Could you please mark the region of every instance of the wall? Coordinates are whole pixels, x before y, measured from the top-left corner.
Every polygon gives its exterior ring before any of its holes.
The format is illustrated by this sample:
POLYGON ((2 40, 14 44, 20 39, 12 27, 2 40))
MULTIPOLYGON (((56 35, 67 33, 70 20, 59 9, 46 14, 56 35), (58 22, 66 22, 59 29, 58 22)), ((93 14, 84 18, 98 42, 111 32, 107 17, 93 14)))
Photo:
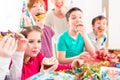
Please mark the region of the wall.
POLYGON ((109 0, 109 27, 108 32, 109 36, 107 37, 109 37, 108 44, 108 48, 113 49, 120 49, 120 36, 119 38, 120 32, 120 10, 119 9, 120 5, 120 1, 118 0, 109 0))
POLYGON ((18 30, 19 27, 18 27, 21 14, 22 8, 21 10, 22 6, 22 0, 11 0, 13 1, 9 0, 1 0, 0 5, 0 31, 7 31, 8 29, 14 31, 18 30))

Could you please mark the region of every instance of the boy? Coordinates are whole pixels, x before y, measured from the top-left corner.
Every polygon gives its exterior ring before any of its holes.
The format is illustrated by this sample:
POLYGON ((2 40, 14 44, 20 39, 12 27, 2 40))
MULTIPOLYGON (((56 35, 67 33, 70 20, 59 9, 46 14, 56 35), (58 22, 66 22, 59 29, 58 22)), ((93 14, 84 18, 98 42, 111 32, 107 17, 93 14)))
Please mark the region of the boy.
POLYGON ((94 55, 95 50, 94 47, 90 41, 85 30, 85 27, 83 25, 83 20, 82 22, 83 15, 82 10, 76 7, 74 7, 70 9, 66 14, 67 25, 69 26, 69 29, 61 34, 58 39, 57 44, 57 52, 58 56, 57 56, 60 63, 70 63, 75 59, 81 59, 79 58, 89 59, 87 58, 91 56, 89 55, 92 54, 91 55, 94 55), (88 52, 87 52, 84 53, 86 54, 83 53, 84 49, 84 47, 85 47, 88 52), (89 54, 87 53, 89 52, 90 53, 90 54, 89 54))
POLYGON ((104 15, 100 15, 98 16, 94 18, 93 18, 92 22, 92 26, 93 32, 92 32, 88 34, 90 39, 94 46, 96 50, 100 49, 105 47, 106 43, 107 39, 106 41, 107 37, 105 31, 105 30, 107 26, 107 21, 106 17, 102 16, 104 15))

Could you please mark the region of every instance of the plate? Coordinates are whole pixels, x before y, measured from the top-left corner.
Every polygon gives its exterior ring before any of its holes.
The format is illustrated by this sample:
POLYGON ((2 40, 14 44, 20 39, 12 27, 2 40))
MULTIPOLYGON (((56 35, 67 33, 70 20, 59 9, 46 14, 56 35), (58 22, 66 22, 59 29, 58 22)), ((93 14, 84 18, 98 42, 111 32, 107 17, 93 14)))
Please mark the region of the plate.
POLYGON ((75 80, 77 79, 73 77, 73 75, 62 72, 51 72, 53 71, 49 72, 44 72, 46 71, 42 72, 41 72, 37 74, 32 76, 33 77, 31 77, 26 80, 75 80))

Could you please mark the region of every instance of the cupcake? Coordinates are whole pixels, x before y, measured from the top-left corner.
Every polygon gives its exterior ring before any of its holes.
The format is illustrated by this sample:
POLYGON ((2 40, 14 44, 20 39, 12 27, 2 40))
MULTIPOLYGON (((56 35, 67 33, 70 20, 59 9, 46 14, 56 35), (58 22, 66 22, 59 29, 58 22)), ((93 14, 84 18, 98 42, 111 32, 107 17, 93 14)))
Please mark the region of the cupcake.
POLYGON ((50 57, 52 58, 44 58, 43 61, 44 69, 48 69, 49 68, 55 64, 56 60, 54 57, 50 57))

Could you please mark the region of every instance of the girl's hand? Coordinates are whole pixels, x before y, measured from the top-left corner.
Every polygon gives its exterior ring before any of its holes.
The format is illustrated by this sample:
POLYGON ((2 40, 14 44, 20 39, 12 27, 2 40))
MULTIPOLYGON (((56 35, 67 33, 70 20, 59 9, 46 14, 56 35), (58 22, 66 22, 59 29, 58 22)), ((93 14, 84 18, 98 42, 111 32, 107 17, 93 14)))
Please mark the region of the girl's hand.
POLYGON ((84 64, 84 60, 80 59, 74 59, 71 65, 73 67, 71 68, 82 66, 80 65, 84 64))
POLYGON ((17 34, 17 35, 18 40, 17 38, 18 42, 17 50, 15 51, 21 52, 25 51, 27 44, 28 46, 28 41, 22 34, 18 33, 17 34))
POLYGON ((17 46, 17 41, 15 40, 16 39, 8 36, 4 36, 1 40, 0 38, 0 56, 5 57, 10 57, 15 53, 17 46))

